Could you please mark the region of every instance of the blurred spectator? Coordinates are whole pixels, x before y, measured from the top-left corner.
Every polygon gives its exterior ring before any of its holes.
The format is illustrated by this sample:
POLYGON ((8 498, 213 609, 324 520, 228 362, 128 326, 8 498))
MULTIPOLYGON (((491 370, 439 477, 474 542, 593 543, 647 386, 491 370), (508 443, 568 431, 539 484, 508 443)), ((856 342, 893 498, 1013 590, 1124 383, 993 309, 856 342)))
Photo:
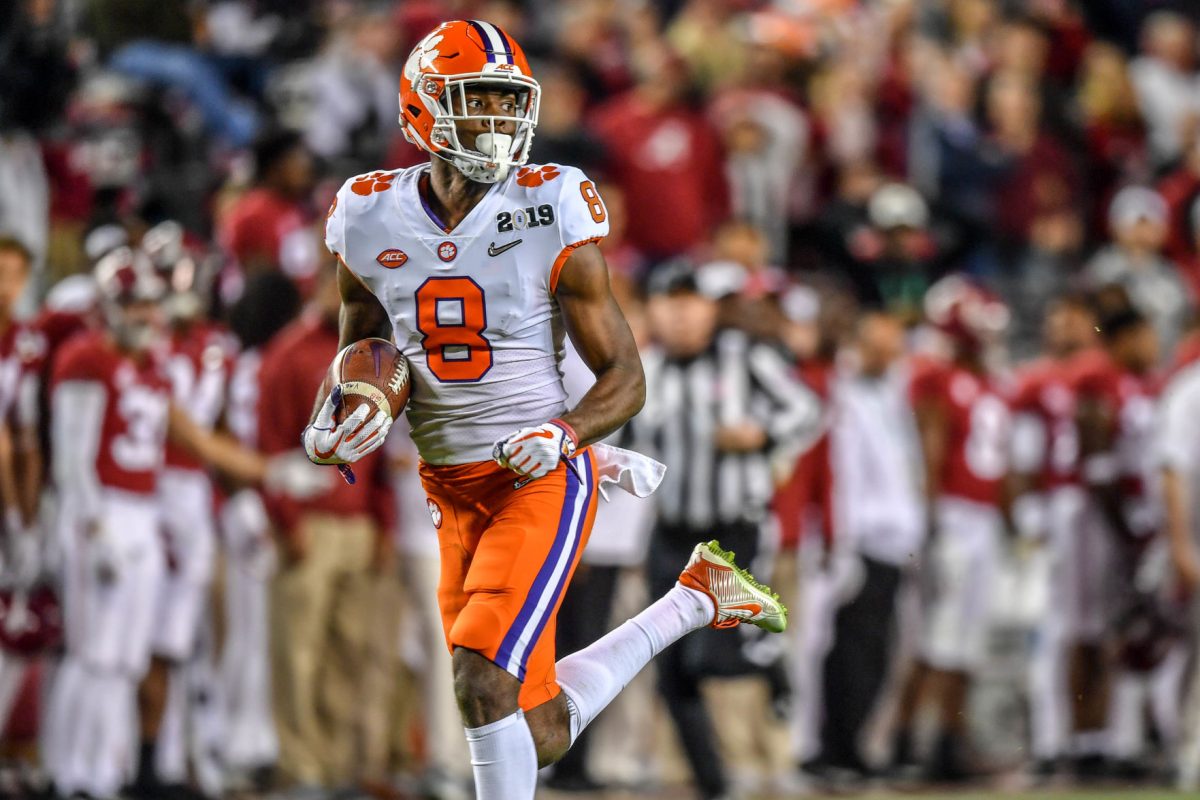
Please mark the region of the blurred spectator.
POLYGON ((857 365, 836 377, 833 388, 834 421, 831 432, 837 526, 835 557, 848 560, 849 583, 834 621, 833 644, 824 664, 822 695, 825 699, 820 752, 815 764, 805 765, 819 773, 828 769, 845 770, 863 777, 871 772, 860 752, 859 737, 875 704, 890 665, 897 595, 905 569, 916 563, 925 533, 923 500, 915 476, 921 459, 913 412, 907 397, 907 377, 897 365, 904 351, 904 329, 897 318, 870 312, 859 321, 855 351, 857 365))
MULTIPOLYGON (((1200 194, 1191 204, 1187 220, 1188 224, 1190 251, 1182 257, 1178 264, 1180 272, 1190 291, 1190 295, 1193 301, 1200 297, 1200 194)), ((1195 314, 1194 303, 1192 313, 1195 314)))
POLYGON ((281 271, 298 284, 304 294, 310 290, 318 269, 326 258, 320 249, 309 197, 313 184, 315 168, 312 157, 297 133, 285 131, 266 135, 256 143, 254 154, 255 166, 254 186, 234 202, 221 219, 219 237, 223 247, 234 260, 238 273, 247 275, 262 271, 281 271))
MULTIPOLYGON (((653 453, 669 467, 658 495, 658 516, 648 555, 648 577, 651 594, 670 588, 676 580, 679 563, 699 540, 712 536, 753 563, 773 488, 771 461, 776 452, 795 453, 815 434, 819 418, 816 398, 790 377, 790 371, 776 351, 734 330, 718 331, 718 304, 706 294, 686 265, 675 263, 664 266, 651 276, 647 311, 651 330, 661 347, 646 354, 647 404, 633 425, 639 439, 653 444, 653 453)), ((659 686, 702 796, 708 800, 723 797, 731 789, 698 684, 703 676, 760 673, 747 659, 743 648, 731 648, 727 639, 714 637, 714 631, 703 631, 665 651, 658 663, 659 686)))
MULTIPOLYGON (((380 732, 373 721, 389 713, 390 659, 395 659, 397 630, 386 604, 387 535, 393 515, 383 469, 382 452, 355 463, 356 486, 339 482, 329 493, 304 503, 268 494, 267 504, 282 558, 271 589, 273 704, 279 739, 279 770, 289 784, 314 787, 348 787, 363 779, 384 777, 372 772, 384 766, 368 759, 379 747, 380 732)), ((333 269, 323 270, 312 305, 295 321, 279 332, 265 351, 260 375, 259 446, 268 455, 294 450, 311 413, 311 403, 338 348, 337 318, 341 303, 333 269)))
POLYGON ((787 235, 797 183, 801 179, 800 168, 807 156, 808 136, 807 120, 799 107, 778 93, 750 88, 731 91, 717 97, 710 109, 710 117, 722 136, 726 153, 726 175, 730 187, 732 211, 738 216, 756 223, 766 234, 770 248, 770 256, 775 263, 782 263, 786 255, 787 235))
POLYGON ((608 102, 595 111, 594 128, 605 147, 609 176, 625 193, 629 215, 628 234, 629 241, 653 261, 689 251, 703 243, 714 226, 727 216, 728 197, 719 139, 701 112, 695 109, 683 62, 667 48, 660 46, 640 52, 638 84, 634 90, 608 102))
POLYGON ((928 287, 946 268, 943 259, 945 255, 931 233, 929 208, 922 197, 909 185, 888 182, 872 192, 866 206, 866 224, 855 228, 847 243, 851 260, 847 265, 848 275, 860 303, 870 307, 885 309, 910 321, 919 317, 920 304, 928 287))
POLYGON ((908 166, 915 187, 946 208, 953 209, 956 216, 975 229, 986 232, 992 224, 996 209, 994 187, 1006 169, 1003 158, 984 137, 983 130, 973 115, 976 99, 976 85, 970 72, 941 53, 920 49, 914 56, 918 72, 919 102, 910 119, 908 166))
POLYGON ((20 0, 5 4, 0 11, 0 73, 5 77, 0 83, 0 233, 17 236, 34 255, 34 268, 40 273, 47 252, 50 197, 50 189, 37 138, 60 120, 74 76, 67 54, 67 45, 57 3, 20 0))
POLYGON ((1062 143, 1041 125, 1041 104, 1036 85, 1018 73, 1003 73, 992 78, 986 99, 991 140, 1008 165, 996 188, 996 233, 1002 252, 1021 247, 1029 241, 1036 220, 1047 215, 1069 209, 1077 204, 1080 193, 1079 179, 1071 154, 1062 143))
MULTIPOLYGON (((567 65, 550 62, 534 68, 542 88, 542 100, 540 105, 537 133, 532 146, 531 160, 537 163, 555 163, 577 166, 591 175, 604 161, 603 150, 596 137, 582 121, 587 97, 585 88, 576 70, 567 65)), ((606 206, 611 204, 610 193, 604 193, 606 206)))
POLYGON ((378 10, 355 11, 339 22, 321 56, 306 69, 300 68, 305 90, 311 93, 307 114, 302 123, 306 143, 315 154, 328 160, 356 156, 350 170, 359 171, 363 164, 377 164, 385 151, 386 144, 395 133, 397 96, 396 65, 403 54, 399 50, 397 32, 388 13, 378 10))
POLYGON ((1164 353, 1170 354, 1179 336, 1190 300, 1187 287, 1181 279, 1178 270, 1162 256, 1161 251, 1165 240, 1168 210, 1162 197, 1152 190, 1131 185, 1114 196, 1109 211, 1109 226, 1114 238, 1113 243, 1099 251, 1087 265, 1087 277, 1093 286, 1120 285, 1125 289, 1133 303, 1155 326, 1164 353))
POLYGON ((1087 184, 1090 196, 1089 206, 1084 212, 1089 231, 1100 233, 1104 230, 1107 201, 1124 178, 1142 175, 1149 171, 1145 151, 1146 133, 1138 105, 1138 98, 1129 76, 1127 60, 1119 48, 1108 42, 1095 42, 1084 51, 1079 84, 1075 103, 1086 147, 1087 184))
POLYGON ((1194 136, 1200 119, 1200 77, 1194 73, 1196 40, 1196 30, 1187 18, 1173 11, 1160 10, 1147 17, 1141 31, 1141 54, 1130 66, 1130 75, 1138 94, 1142 114, 1149 129, 1149 142, 1154 163, 1159 166, 1168 164, 1181 154, 1184 144, 1194 136))
POLYGON ((1169 211, 1169 225, 1164 246, 1164 254, 1172 260, 1179 261, 1187 259, 1198 252, 1194 245, 1194 231, 1191 214, 1194 202, 1200 198, 1200 128, 1191 141, 1177 167, 1166 175, 1158 184, 1157 189, 1165 201, 1169 211))
POLYGON ((210 134, 235 147, 250 145, 259 126, 259 120, 254 108, 235 96, 217 65, 193 45, 193 24, 187 4, 181 0, 92 0, 85 6, 83 27, 94 35, 96 45, 113 69, 129 77, 178 90, 196 106, 210 134))

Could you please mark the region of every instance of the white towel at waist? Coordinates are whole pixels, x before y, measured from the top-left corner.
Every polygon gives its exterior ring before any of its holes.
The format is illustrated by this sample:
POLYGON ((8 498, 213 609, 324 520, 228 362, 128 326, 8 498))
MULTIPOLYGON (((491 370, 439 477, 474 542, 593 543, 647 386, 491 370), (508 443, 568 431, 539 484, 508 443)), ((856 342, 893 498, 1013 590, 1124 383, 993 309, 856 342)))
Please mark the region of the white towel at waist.
POLYGON ((602 443, 596 443, 591 446, 596 461, 600 495, 607 501, 609 497, 607 487, 612 484, 639 498, 646 498, 655 491, 661 482, 666 470, 665 465, 643 454, 602 443))

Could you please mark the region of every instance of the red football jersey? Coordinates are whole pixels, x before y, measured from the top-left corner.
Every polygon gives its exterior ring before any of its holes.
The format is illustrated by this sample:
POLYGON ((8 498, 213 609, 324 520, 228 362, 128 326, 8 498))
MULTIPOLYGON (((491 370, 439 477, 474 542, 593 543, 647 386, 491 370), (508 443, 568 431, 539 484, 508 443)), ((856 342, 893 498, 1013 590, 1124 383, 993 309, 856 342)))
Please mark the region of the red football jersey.
POLYGON ((32 407, 27 415, 17 415, 18 399, 28 382, 37 380, 45 350, 44 340, 34 329, 22 323, 13 322, 0 335, 0 419, 24 425, 33 425, 37 423, 32 407))
MULTIPOLYGON (((207 430, 213 429, 224 407, 226 386, 231 375, 234 347, 232 338, 219 326, 207 323, 199 323, 186 329, 175 331, 171 336, 164 366, 172 388, 172 400, 199 426, 207 430)), ((166 452, 166 464, 171 467, 194 470, 203 470, 203 464, 185 449, 168 442, 166 452)))
POLYGON ((157 474, 164 460, 169 399, 169 384, 157 359, 149 357, 139 362, 120 352, 103 331, 90 331, 72 338, 59 352, 53 368, 52 388, 66 381, 82 381, 102 384, 107 396, 96 463, 100 485, 148 495, 155 491, 157 474))
POLYGON ((1115 457, 1122 493, 1138 506, 1145 504, 1140 500, 1148 495, 1148 486, 1154 479, 1155 472, 1153 443, 1157 386, 1151 378, 1126 371, 1106 355, 1078 370, 1073 378, 1076 395, 1080 400, 1087 398, 1102 405, 1114 423, 1112 452, 1115 457))
POLYGON ((1019 376, 1017 388, 1010 404, 1015 414, 1032 414, 1042 422, 1046 437, 1039 488, 1046 490, 1079 483, 1079 440, 1076 419, 1076 376, 1093 370, 1108 359, 1102 350, 1089 349, 1064 359, 1044 358, 1029 364, 1019 376))
POLYGON ((942 409, 947 425, 946 449, 940 480, 940 494, 998 506, 1001 500, 1002 482, 1008 469, 1011 423, 1009 407, 991 379, 952 364, 939 362, 920 365, 914 372, 911 389, 914 407, 931 403, 942 409))

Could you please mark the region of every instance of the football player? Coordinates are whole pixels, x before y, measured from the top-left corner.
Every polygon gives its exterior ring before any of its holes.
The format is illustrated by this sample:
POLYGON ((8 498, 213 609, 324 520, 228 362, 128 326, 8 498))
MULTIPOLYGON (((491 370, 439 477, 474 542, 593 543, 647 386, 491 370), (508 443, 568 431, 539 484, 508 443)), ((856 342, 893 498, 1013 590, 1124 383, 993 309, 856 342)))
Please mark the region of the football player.
POLYGON ((1057 299, 1049 306, 1044 325, 1045 357, 1030 364, 1020 373, 1013 401, 1013 520, 1021 537, 1038 545, 1047 565, 1045 573, 1050 601, 1041 617, 1030 665, 1029 682, 1032 745, 1036 773, 1043 777, 1052 774, 1060 758, 1068 754, 1069 709, 1067 679, 1067 590, 1075 561, 1075 536, 1084 504, 1084 491, 1078 475, 1078 443, 1072 375, 1104 358, 1095 333, 1096 321, 1090 298, 1070 293, 1057 299))
MULTIPOLYGON (((1154 325, 1137 310, 1111 295, 1101 298, 1099 320, 1105 356, 1073 375, 1081 477, 1088 494, 1081 522, 1074 532, 1074 572, 1068 582, 1069 635, 1073 644, 1070 671, 1074 732, 1073 759, 1078 778, 1102 777, 1110 756, 1132 755, 1125 746, 1141 730, 1138 688, 1112 661, 1113 646, 1121 643, 1128 629, 1120 620, 1134 621, 1146 607, 1143 602, 1150 599, 1137 584, 1137 572, 1161 525, 1161 509, 1156 497, 1153 438, 1156 386, 1153 373, 1159 361, 1159 341, 1154 325)), ((1141 666, 1142 671, 1159 665, 1157 657, 1141 666)))
MULTIPOLYGON (((151 666, 138 691, 143 733, 136 791, 147 796, 163 786, 182 785, 187 779, 187 737, 192 715, 183 686, 189 676, 184 672, 195 655, 197 638, 208 603, 216 546, 212 482, 203 462, 181 445, 169 441, 157 486, 169 567, 160 586, 153 633, 151 666)), ((232 366, 232 343, 226 331, 205 319, 206 299, 212 273, 202 254, 190 252, 184 241, 184 230, 176 221, 164 221, 145 232, 139 246, 168 290, 163 302, 168 330, 164 367, 170 384, 172 402, 203 430, 213 430, 223 410, 225 390, 232 366)), ((191 674, 204 671, 201 664, 192 664, 191 674)))
MULTIPOLYGON (((643 404, 645 382, 635 341, 610 291, 606 264, 597 243, 608 232, 608 213, 592 181, 570 165, 525 165, 537 119, 541 92, 523 52, 508 34, 488 22, 459 20, 442 24, 420 41, 405 64, 400 93, 401 124, 407 138, 430 154, 430 163, 402 170, 364 174, 346 181, 327 217, 326 244, 339 260, 343 346, 366 337, 394 338, 412 368, 413 388, 408 413, 431 515, 439 532, 442 565, 439 599, 480 800, 521 800, 534 797, 537 768, 559 759, 580 732, 656 653, 686 633, 710 624, 728 628, 745 621, 777 632, 786 625, 786 608, 713 544, 698 545, 678 584, 646 611, 588 648, 555 663, 555 615, 592 527, 598 475, 608 455, 624 457, 631 487, 646 493, 648 466, 629 455, 592 445, 631 418, 643 404), (596 377, 596 384, 569 410, 559 368, 566 333, 596 377)), ((367 419, 365 407, 334 424, 338 391, 318 398, 304 441, 309 456, 318 463, 347 465, 381 445, 393 420, 384 412, 367 419)))
POLYGON ((149 665, 156 603, 166 562, 159 538, 160 509, 155 494, 168 436, 239 481, 265 483, 300 494, 323 490, 325 483, 285 456, 269 459, 204 431, 170 401, 170 386, 153 346, 164 334, 161 307, 165 286, 139 253, 122 247, 101 258, 94 271, 104 317, 104 327, 76 335, 58 352, 52 372, 52 472, 59 495, 59 536, 64 549, 64 607, 67 648, 52 691, 46 720, 47 768, 60 794, 85 793, 97 798, 113 797, 127 780, 135 745, 134 727, 136 690, 149 665))
POLYGON ((992 295, 964 278, 952 275, 930 288, 925 300, 927 318, 944 336, 950 351, 949 359, 926 365, 913 377, 911 391, 925 462, 925 489, 929 506, 930 540, 927 557, 930 594, 924 617, 917 667, 902 701, 897 761, 911 760, 908 728, 923 694, 932 695, 939 705, 940 732, 929 767, 931 778, 958 781, 970 775, 966 755, 966 705, 971 679, 986 655, 992 577, 999 559, 1003 528, 1002 489, 1007 472, 1011 418, 989 364, 989 350, 1008 323, 1008 309, 992 295))

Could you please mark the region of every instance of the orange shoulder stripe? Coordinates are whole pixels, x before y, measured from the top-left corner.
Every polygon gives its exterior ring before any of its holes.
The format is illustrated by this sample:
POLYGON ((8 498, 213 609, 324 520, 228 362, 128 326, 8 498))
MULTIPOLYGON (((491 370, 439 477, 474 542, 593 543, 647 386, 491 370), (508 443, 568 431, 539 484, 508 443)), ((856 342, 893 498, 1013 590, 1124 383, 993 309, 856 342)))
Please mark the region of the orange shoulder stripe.
POLYGON ((596 236, 570 244, 564 247, 553 263, 549 279, 549 286, 551 294, 555 294, 561 271, 574 250, 587 244, 599 242, 603 237, 596 236))

